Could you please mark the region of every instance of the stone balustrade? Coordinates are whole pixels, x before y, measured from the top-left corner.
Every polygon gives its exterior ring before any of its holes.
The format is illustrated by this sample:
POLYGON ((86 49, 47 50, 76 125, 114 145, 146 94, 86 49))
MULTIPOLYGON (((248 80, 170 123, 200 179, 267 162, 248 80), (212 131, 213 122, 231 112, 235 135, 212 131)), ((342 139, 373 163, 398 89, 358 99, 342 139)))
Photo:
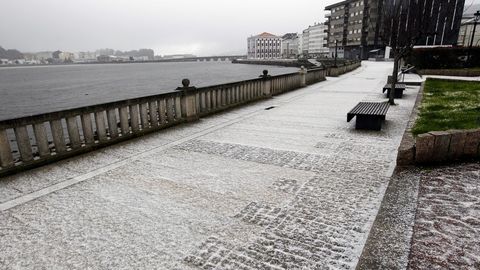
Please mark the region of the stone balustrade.
POLYGON ((360 62, 355 62, 343 67, 307 70, 303 69, 299 72, 275 76, 270 76, 266 73, 259 78, 232 83, 199 88, 190 87, 188 80, 182 81, 183 85, 174 92, 95 105, 19 118, 0 121, 0 176, 39 166, 93 150, 185 122, 194 121, 204 116, 254 101, 267 98, 290 91, 318 82, 323 81, 328 74, 338 75, 352 70, 360 66, 360 62))

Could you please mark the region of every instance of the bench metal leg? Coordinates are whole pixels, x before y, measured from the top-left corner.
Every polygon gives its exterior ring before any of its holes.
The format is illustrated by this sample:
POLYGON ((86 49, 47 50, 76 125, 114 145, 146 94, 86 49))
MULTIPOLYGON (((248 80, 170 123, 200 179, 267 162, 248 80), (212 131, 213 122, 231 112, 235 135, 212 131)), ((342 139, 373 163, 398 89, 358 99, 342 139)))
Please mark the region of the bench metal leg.
POLYGON ((384 117, 380 116, 369 116, 357 115, 356 125, 356 129, 369 130, 373 130, 380 131, 384 117))
MULTIPOLYGON (((394 95, 394 99, 395 98, 401 99, 403 97, 403 93, 404 89, 395 89, 394 95)), ((390 95, 390 91, 392 90, 388 89, 387 92, 386 97, 389 97, 390 95)))

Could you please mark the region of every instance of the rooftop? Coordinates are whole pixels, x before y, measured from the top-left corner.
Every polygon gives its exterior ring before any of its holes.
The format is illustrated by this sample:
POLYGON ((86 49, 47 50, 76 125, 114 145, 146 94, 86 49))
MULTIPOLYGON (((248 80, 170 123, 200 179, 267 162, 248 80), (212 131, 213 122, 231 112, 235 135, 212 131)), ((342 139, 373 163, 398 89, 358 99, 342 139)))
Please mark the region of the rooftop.
POLYGON ((269 38, 278 38, 280 37, 267 32, 264 32, 260 34, 253 37, 269 38))
POLYGON ((337 7, 342 6, 350 2, 355 1, 353 0, 345 0, 347 1, 343 1, 330 5, 325 7, 325 10, 330 10, 337 7))

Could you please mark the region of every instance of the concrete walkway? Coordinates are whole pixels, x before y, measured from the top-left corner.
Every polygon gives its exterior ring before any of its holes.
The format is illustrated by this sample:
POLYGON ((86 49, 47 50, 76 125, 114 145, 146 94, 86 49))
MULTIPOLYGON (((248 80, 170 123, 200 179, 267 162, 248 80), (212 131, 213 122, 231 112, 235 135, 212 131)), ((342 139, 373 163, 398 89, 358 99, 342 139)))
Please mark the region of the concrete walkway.
POLYGON ((199 122, 174 128, 83 156, 0 180, 0 268, 7 269, 353 269, 357 263, 395 165, 396 152, 416 98, 418 87, 408 87, 404 99, 395 101, 399 104, 390 109, 382 132, 356 131, 353 123, 346 123, 346 113, 360 100, 384 100, 381 90, 392 67, 391 63, 365 62, 361 68, 349 74, 265 101, 204 119, 199 122))

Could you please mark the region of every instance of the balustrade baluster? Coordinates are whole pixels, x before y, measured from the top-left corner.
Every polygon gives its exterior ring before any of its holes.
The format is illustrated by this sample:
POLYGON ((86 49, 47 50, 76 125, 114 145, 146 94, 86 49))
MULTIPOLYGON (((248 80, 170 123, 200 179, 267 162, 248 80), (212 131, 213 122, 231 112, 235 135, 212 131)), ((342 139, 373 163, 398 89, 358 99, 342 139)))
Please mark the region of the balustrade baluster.
POLYGON ((10 144, 9 141, 6 130, 4 129, 0 131, 0 166, 3 168, 9 168, 14 166, 14 162, 10 144))
POLYGON ((26 126, 22 126, 14 128, 14 131, 18 148, 19 152, 20 152, 21 160, 24 162, 29 162, 33 160, 32 146, 31 145, 29 135, 26 126))
POLYGON ((70 141, 70 145, 72 149, 76 149, 81 147, 81 142, 79 129, 76 116, 72 117, 70 117, 66 118, 67 128, 67 129, 69 136, 70 141))
POLYGON ((108 139, 106 133, 106 128, 104 115, 104 111, 100 111, 95 113, 95 117, 96 129, 97 135, 99 142, 104 142, 108 141, 108 139))
POLYGON ((122 134, 122 136, 125 136, 129 134, 130 133, 129 120, 129 115, 128 106, 124 106, 119 109, 120 116, 120 123, 122 134))
POLYGON ((45 157, 50 155, 50 151, 49 146, 48 139, 44 123, 43 122, 41 123, 33 124, 34 135, 38 149, 38 153, 40 157, 45 157))
POLYGON ((85 144, 85 145, 90 146, 94 144, 95 143, 95 139, 94 137, 92 121, 91 117, 91 113, 86 113, 81 116, 81 118, 83 133, 85 144))
POLYGON ((138 104, 134 104, 136 105, 130 105, 130 119, 132 130, 132 131, 134 134, 140 131, 140 124, 139 113, 139 109, 138 104))
POLYGON ((118 126, 116 114, 116 109, 108 109, 107 112, 108 123, 110 138, 112 139, 116 139, 118 136, 118 126))
POLYGON ((53 140, 55 147, 55 151, 58 155, 67 151, 63 128, 63 126, 61 120, 52 120, 50 123, 53 140))

